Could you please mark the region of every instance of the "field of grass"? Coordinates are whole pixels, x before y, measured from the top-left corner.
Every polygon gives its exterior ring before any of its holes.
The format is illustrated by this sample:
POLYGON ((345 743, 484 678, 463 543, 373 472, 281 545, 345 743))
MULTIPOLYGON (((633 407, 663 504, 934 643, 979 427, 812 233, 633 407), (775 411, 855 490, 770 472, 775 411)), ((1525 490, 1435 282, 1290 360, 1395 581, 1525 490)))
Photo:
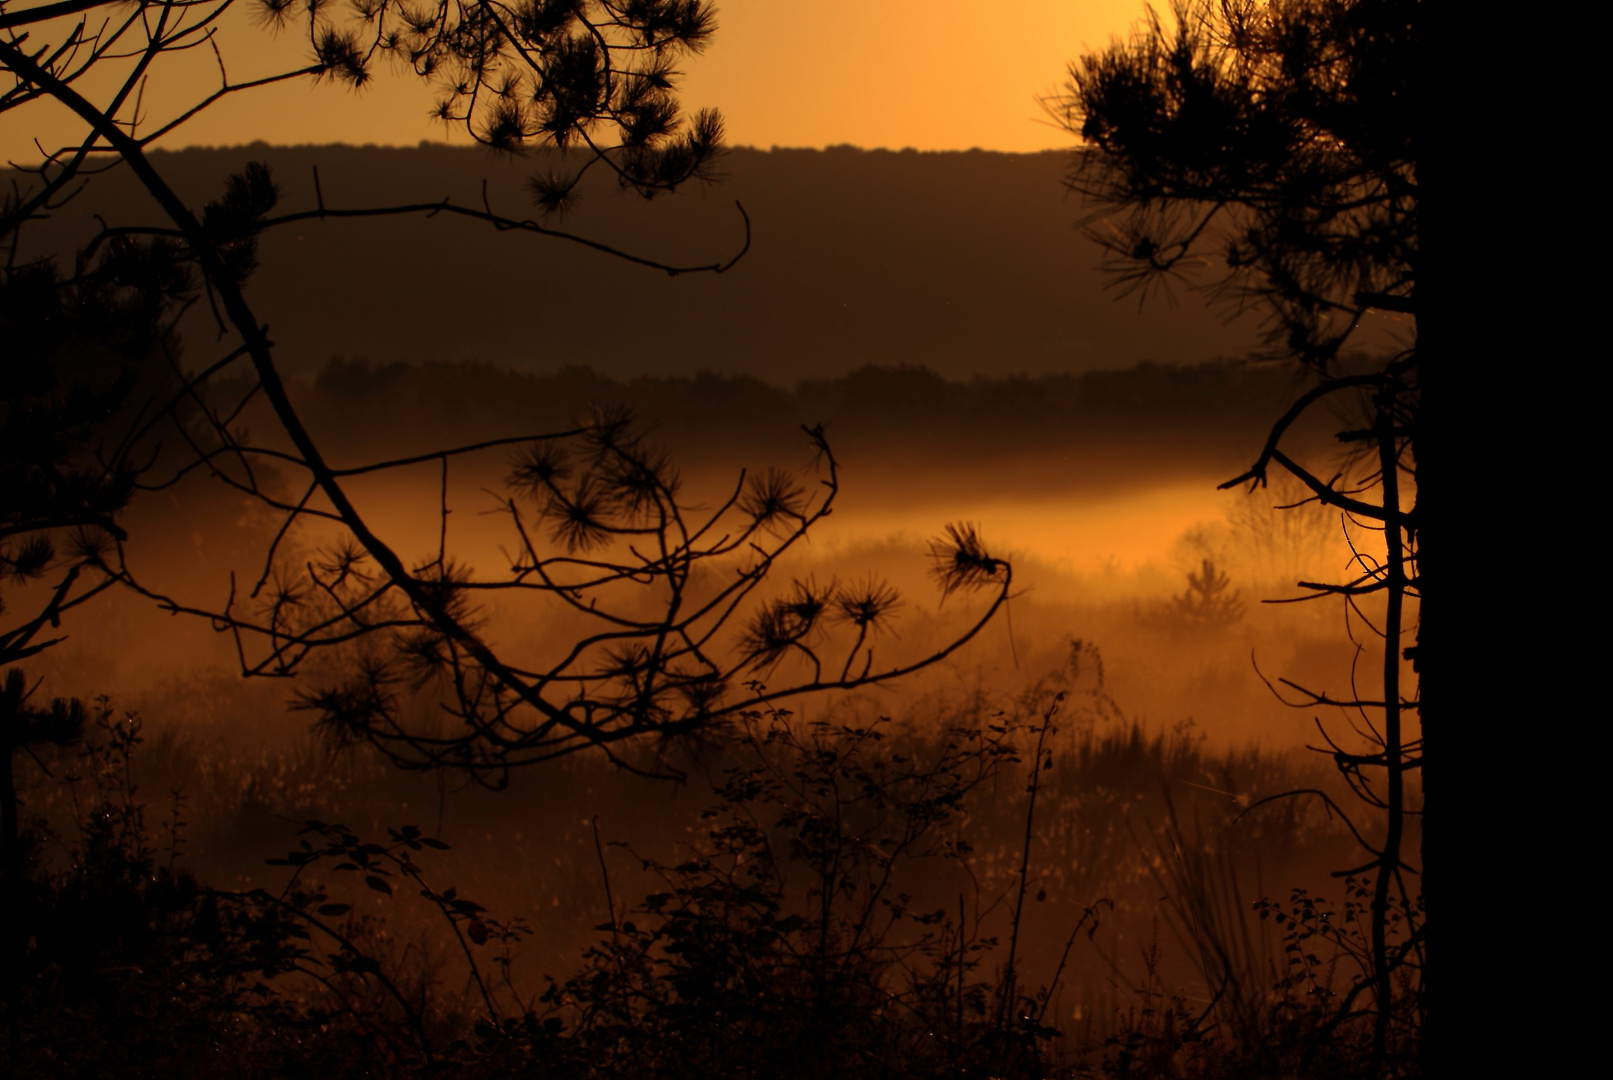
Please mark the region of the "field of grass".
POLYGON ((753 717, 720 737, 642 750, 685 780, 648 779, 593 755, 512 776, 505 790, 459 787, 451 777, 396 772, 365 747, 333 752, 271 688, 220 678, 172 683, 142 697, 137 715, 105 701, 85 743, 24 769, 41 896, 87 920, 143 921, 109 936, 50 922, 33 944, 13 1059, 34 1075, 206 1075, 227 1060, 240 1075, 506 1075, 539 1063, 538 1075, 1285 1075, 1303 1059, 1347 1061, 1360 1050, 1349 1022, 1327 1029, 1331 1003, 1352 986, 1351 925, 1360 905, 1327 872, 1355 858, 1347 830, 1315 797, 1260 801, 1298 788, 1342 793, 1330 761, 1315 754, 1209 739, 1191 723, 1143 726, 1111 692, 1098 648, 1067 642, 1064 662, 1013 693, 937 686, 888 719, 865 697, 753 717), (83 1022, 90 1033, 68 1055, 50 1033, 83 1022), (147 1042, 140 1066, 121 1047, 132 1024, 147 1042), (50 934, 88 934, 89 946, 63 950, 50 934), (209 1027, 205 1048, 184 1034, 187 1021, 209 1027))

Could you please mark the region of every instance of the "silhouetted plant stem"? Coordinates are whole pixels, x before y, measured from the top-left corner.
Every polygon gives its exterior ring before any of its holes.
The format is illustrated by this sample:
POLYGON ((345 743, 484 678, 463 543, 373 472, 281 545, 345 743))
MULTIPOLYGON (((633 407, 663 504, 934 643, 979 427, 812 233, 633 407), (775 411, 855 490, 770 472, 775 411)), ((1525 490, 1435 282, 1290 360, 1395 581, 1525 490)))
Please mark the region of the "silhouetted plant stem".
POLYGON ((965 985, 967 940, 965 936, 965 896, 960 891, 958 905, 958 970, 956 1012, 955 1061, 960 1061, 965 1044, 964 1020, 965 1016, 965 985))
POLYGON ((1378 401, 1377 446, 1383 490, 1387 607, 1384 630, 1383 693, 1387 817, 1385 840, 1375 884, 1372 913, 1372 942, 1377 983, 1377 1011, 1374 1030, 1373 1065, 1375 1072, 1382 1069, 1387 1047, 1387 1031, 1392 1012, 1392 973, 1387 940, 1389 882, 1401 874, 1400 853, 1404 820, 1404 788, 1400 698, 1401 628, 1406 581, 1400 504, 1398 436, 1390 403, 1395 389, 1388 389, 1378 401))
POLYGON ((590 820, 593 841, 601 874, 601 879, 607 903, 608 920, 612 935, 613 945, 619 950, 620 944, 618 923, 612 887, 598 826, 598 816, 594 815, 590 820))
MULTIPOLYGON (((1084 909, 1082 915, 1068 937, 1053 975, 1046 985, 1037 1018, 1038 1027, 1044 1024, 1047 1012, 1061 983, 1073 946, 1082 929, 1087 927, 1089 920, 1093 923, 1088 930, 1089 938, 1096 933, 1099 908, 1106 905, 1112 912, 1114 908, 1113 901, 1105 898, 1096 901, 1084 909)), ((1216 1004, 1212 1000, 1211 1009, 1216 1004)))
POLYGON ((1015 901, 1013 911, 1009 945, 999 1005, 999 1027, 1006 1032, 1017 995, 1017 951, 1028 884, 1029 857, 1034 835, 1034 826, 1037 798, 1044 764, 1045 744, 1053 728, 1052 722, 1064 698, 1064 692, 1059 692, 1042 716, 1042 723, 1038 729, 1028 785, 1029 798, 1026 813, 1015 901))
POLYGON ((422 895, 431 900, 443 915, 467 963, 474 983, 484 1004, 489 1023, 496 1026, 501 1018, 501 1013, 494 1001, 479 964, 460 926, 460 920, 454 917, 450 902, 428 884, 416 865, 406 856, 400 858, 394 854, 388 854, 390 859, 421 888, 422 895))
MULTIPOLYGON (((631 992, 632 988, 626 958, 622 948, 620 921, 617 916, 612 885, 598 826, 598 814, 590 818, 593 842, 600 869, 601 879, 607 905, 612 944, 612 952, 617 971, 617 986, 620 997, 621 1021, 623 1025, 631 1025, 633 1016, 631 992)), ((636 1063, 643 1068, 642 1047, 636 1039, 632 1044, 632 1050, 636 1063)))

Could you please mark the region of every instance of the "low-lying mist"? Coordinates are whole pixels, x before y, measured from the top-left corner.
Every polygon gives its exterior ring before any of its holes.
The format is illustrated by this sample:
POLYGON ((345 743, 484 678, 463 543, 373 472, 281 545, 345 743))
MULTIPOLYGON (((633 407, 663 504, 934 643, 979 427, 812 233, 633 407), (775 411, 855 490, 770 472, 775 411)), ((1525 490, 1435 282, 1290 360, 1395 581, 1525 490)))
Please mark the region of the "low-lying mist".
MULTIPOLYGON (((602 410, 631 410, 637 429, 676 465, 691 517, 723 505, 745 470, 789 469, 817 483, 827 474, 800 426, 822 424, 842 484, 835 510, 778 563, 763 596, 784 592, 792 579, 889 582, 902 596, 894 620, 873 637, 876 655, 908 662, 932 654, 981 614, 981 596, 939 588, 930 543, 950 523, 971 522, 991 554, 1013 564, 1012 598, 994 621, 942 664, 885 685, 791 700, 696 737, 576 757, 476 784, 446 772, 401 772, 364 744, 342 748, 310 730, 305 679, 241 679, 237 641, 194 614, 169 614, 149 599, 115 592, 63 627, 66 639, 30 664, 56 694, 105 695, 102 744, 139 730, 122 782, 198 874, 232 890, 273 887, 285 874, 263 860, 287 851, 301 822, 340 823, 358 837, 414 825, 452 850, 420 853, 432 881, 486 906, 488 926, 521 925, 519 958, 503 968, 510 992, 527 1001, 584 964, 588 945, 662 918, 654 896, 709 897, 721 876, 712 838, 749 836, 722 866, 793 850, 771 903, 800 904, 818 894, 798 856, 811 845, 739 827, 784 807, 779 823, 805 820, 794 802, 839 787, 894 799, 901 768, 978 753, 990 768, 921 830, 929 846, 891 857, 890 955, 962 958, 973 948, 983 974, 1012 934, 1024 983, 1066 988, 1040 1007, 1067 1034, 1167 991, 1202 1005, 1243 971, 1254 985, 1283 967, 1276 924, 1251 923, 1250 900, 1328 884, 1327 871, 1351 860, 1348 830, 1317 801, 1262 801, 1300 788, 1347 797, 1330 761, 1309 751, 1314 715, 1279 678, 1316 689, 1346 689, 1359 656, 1337 602, 1264 603, 1299 596, 1296 581, 1340 576, 1373 536, 1303 502, 1302 490, 1217 491, 1259 451, 1267 418, 1295 389, 1281 371, 1237 362, 1055 377, 948 381, 920 369, 871 369, 786 390, 751 380, 705 377, 617 382, 575 369, 544 376, 473 365, 381 366, 339 360, 293 393, 330 459, 343 468, 570 427, 602 410), (900 915, 930 911, 918 925, 946 932, 898 943, 900 915), (1102 926, 1070 954, 1083 915, 1102 926), (1236 954, 1208 962, 1210 939, 1236 954)), ((128 561, 145 583, 180 606, 215 610, 319 555, 331 535, 315 523, 295 527, 264 562, 279 516, 198 472, 169 489, 139 497, 126 515, 128 561)), ((477 581, 508 575, 519 541, 508 512, 512 445, 353 478, 350 494, 374 530, 416 566, 447 553, 477 581)), ((364 888, 339 889, 333 892, 373 950, 440 989, 468 975, 425 908, 364 888)), ((477 616, 490 644, 525 664, 565 650, 587 620, 551 600, 499 597, 481 601, 477 616)), ((80 816, 82 770, 65 751, 28 781, 28 809, 69 837, 80 816)), ((756 681, 788 683, 804 660, 786 657, 754 668, 756 681)), ((881 815, 847 818, 869 850, 885 851, 881 815)), ((263 461, 259 479, 289 505, 299 496, 263 461)), ((249 402, 239 423, 269 431, 273 421, 249 402)), ((412 707, 424 715, 436 708, 428 691, 412 707)))
MULTIPOLYGON (((573 369, 544 377, 474 365, 389 366, 339 360, 294 391, 310 428, 331 462, 345 467, 572 427, 603 410, 622 410, 675 467, 693 517, 724 504, 747 473, 808 468, 814 451, 801 426, 821 423, 840 474, 835 508, 778 566, 767 589, 783 590, 791 576, 821 581, 884 578, 901 591, 903 606, 881 653, 917 659, 979 612, 968 594, 943 599, 931 575, 930 541, 949 523, 972 523, 992 554, 1014 564, 1014 593, 1006 612, 946 665, 879 691, 892 707, 943 686, 1014 695, 1046 675, 1073 639, 1096 643, 1109 659, 1108 676, 1129 717, 1165 727, 1189 719, 1220 746, 1251 740, 1284 747, 1304 738, 1305 720, 1276 699, 1255 670, 1317 686, 1346 680, 1352 655, 1335 603, 1264 604, 1299 595, 1295 582, 1339 575, 1352 556, 1344 523, 1310 506, 1279 510, 1304 494, 1286 487, 1217 491, 1260 446, 1263 421, 1293 388, 1289 374, 1260 364, 1220 363, 1052 377, 951 382, 919 369, 871 369, 786 390, 745 379, 703 377, 618 382, 573 369), (1191 583, 1207 569, 1222 585, 1214 597, 1191 583)), ((440 549, 483 581, 507 576, 518 540, 505 504, 513 447, 503 445, 448 460, 431 459, 347 481, 353 499, 372 527, 408 561, 427 562, 440 549)), ((143 580, 181 604, 212 611, 265 577, 264 552, 279 520, 263 507, 199 476, 137 501, 129 515, 127 556, 143 580)), ((235 642, 199 618, 161 613, 149 600, 110 596, 39 662, 49 671, 128 701, 199 672, 238 669, 235 642)), ((503 646, 537 652, 566 645, 577 621, 551 604, 490 599, 486 631, 503 646)), ((284 538, 266 578, 317 554, 326 536, 305 524, 284 538)), ((272 431, 273 419, 248 405, 242 426, 272 431)), ((272 482, 273 461, 258 466, 272 482)))

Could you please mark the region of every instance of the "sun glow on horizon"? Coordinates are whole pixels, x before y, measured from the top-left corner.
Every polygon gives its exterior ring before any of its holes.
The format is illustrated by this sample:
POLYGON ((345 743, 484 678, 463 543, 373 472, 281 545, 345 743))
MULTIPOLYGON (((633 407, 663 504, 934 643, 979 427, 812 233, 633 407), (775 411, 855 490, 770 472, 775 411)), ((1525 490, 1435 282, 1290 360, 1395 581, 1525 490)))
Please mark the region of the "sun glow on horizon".
MULTIPOLYGON (((718 32, 703 54, 685 59, 681 95, 686 111, 712 106, 724 113, 730 145, 813 147, 849 144, 867 148, 1031 152, 1069 147, 1073 140, 1043 110, 1040 100, 1061 90, 1069 62, 1127 32, 1144 12, 1140 0, 1028 0, 1013 7, 1012 16, 982 18, 978 6, 958 0, 828 0, 811 6, 764 0, 727 0, 718 7, 718 32)), ((370 84, 360 91, 300 78, 226 97, 159 141, 165 147, 241 145, 259 141, 280 145, 343 143, 412 146, 422 141, 466 143, 469 138, 429 119, 434 90, 423 81, 382 62, 370 84)), ((202 49, 162 57, 144 91, 142 129, 150 132, 218 89, 222 69, 235 84, 306 64, 309 45, 295 34, 265 30, 255 4, 237 4, 219 20, 219 58, 202 49)), ((0 135, 0 156, 21 166, 37 158, 35 139, 48 148, 77 141, 80 126, 65 110, 44 103, 11 113, 0 135)))

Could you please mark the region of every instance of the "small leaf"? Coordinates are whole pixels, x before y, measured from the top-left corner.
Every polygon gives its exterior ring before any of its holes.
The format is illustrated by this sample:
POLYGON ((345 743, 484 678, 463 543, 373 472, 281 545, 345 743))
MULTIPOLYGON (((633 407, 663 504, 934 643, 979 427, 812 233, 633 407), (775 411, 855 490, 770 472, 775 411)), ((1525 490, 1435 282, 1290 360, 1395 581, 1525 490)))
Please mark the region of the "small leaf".
POLYGON ((330 903, 320 905, 317 912, 322 916, 337 917, 347 914, 350 910, 350 905, 342 903, 330 903))
POLYGON ((372 889, 390 895, 392 894, 392 886, 382 878, 374 875, 369 875, 365 877, 366 884, 372 889))
POLYGON ((472 920, 466 927, 467 936, 477 945, 485 944, 489 935, 488 929, 484 923, 479 920, 472 920))

